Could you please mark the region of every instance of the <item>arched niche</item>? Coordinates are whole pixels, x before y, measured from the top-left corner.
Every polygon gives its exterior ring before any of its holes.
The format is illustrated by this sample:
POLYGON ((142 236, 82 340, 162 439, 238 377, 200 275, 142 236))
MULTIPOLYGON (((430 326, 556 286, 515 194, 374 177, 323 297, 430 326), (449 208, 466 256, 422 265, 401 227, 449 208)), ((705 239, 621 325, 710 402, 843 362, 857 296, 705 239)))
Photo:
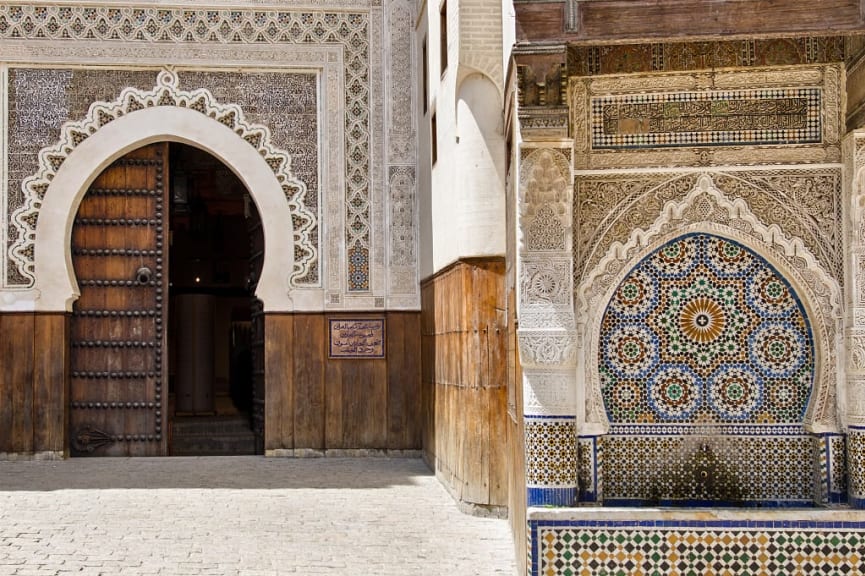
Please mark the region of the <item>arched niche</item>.
MULTIPOLYGON (((777 226, 766 227, 752 214, 742 199, 729 200, 706 173, 680 202, 670 201, 654 224, 648 229, 634 230, 625 241, 616 242, 577 290, 577 321, 582 338, 587 344, 578 361, 577 380, 585 383, 586 402, 580 436, 601 436, 604 447, 604 466, 597 473, 603 477, 603 502, 629 501, 674 503, 699 501, 759 505, 806 505, 823 499, 813 491, 816 464, 812 453, 820 435, 839 433, 837 403, 843 351, 839 351, 840 289, 799 240, 787 238, 777 226), (598 360, 604 353, 604 315, 617 292, 640 265, 680 239, 697 236, 716 239, 720 244, 735 247, 752 258, 762 260, 778 282, 791 293, 802 320, 809 324, 813 350, 807 363, 813 362, 813 383, 806 410, 801 405, 795 422, 753 422, 752 431, 743 422, 759 411, 728 411, 726 418, 714 419, 686 410, 663 421, 644 416, 624 425, 608 417, 604 401, 603 378, 598 360), (693 490, 699 483, 687 483, 702 471, 738 489, 704 494, 693 490), (795 474, 787 474, 788 459, 767 457, 745 466, 741 463, 772 451, 780 456, 796 454, 795 474), (624 476, 622 462, 646 463, 630 477, 624 476), (773 492, 771 474, 777 476, 775 484, 786 482, 782 488, 773 492), (767 481, 749 477, 754 474, 767 476, 767 481), (639 487, 630 493, 623 487, 639 487)), ((653 374, 634 374, 649 388, 653 374)), ((704 376, 707 390, 714 370, 704 376)), ((634 309, 634 320, 641 315, 634 309)), ((680 376, 694 373, 683 370, 680 376)))

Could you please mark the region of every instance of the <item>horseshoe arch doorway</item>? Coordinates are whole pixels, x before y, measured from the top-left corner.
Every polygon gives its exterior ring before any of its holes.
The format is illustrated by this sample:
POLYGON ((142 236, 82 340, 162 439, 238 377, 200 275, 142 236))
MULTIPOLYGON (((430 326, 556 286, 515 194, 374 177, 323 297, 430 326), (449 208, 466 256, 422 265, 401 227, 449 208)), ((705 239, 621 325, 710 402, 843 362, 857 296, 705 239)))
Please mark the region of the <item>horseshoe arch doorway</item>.
POLYGON ((91 184, 80 204, 72 229, 72 261, 81 294, 73 306, 70 334, 71 351, 69 417, 70 451, 73 455, 139 456, 156 455, 218 455, 263 453, 264 420, 263 305, 254 296, 264 257, 262 222, 248 191, 232 171, 211 154, 186 144, 162 142, 141 147, 112 162, 91 184))

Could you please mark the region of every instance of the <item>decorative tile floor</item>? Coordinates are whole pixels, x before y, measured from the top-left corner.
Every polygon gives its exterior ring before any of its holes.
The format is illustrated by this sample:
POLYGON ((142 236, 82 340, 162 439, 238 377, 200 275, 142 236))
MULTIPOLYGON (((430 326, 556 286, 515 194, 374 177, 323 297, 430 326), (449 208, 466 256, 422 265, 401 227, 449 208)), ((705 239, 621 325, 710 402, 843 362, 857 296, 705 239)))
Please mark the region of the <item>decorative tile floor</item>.
POLYGON ((530 572, 531 576, 609 576, 672 575, 765 576, 804 574, 865 575, 865 514, 825 510, 797 516, 795 512, 763 512, 753 515, 759 519, 747 520, 747 514, 730 511, 725 515, 696 510, 686 519, 687 513, 679 513, 671 520, 657 510, 655 519, 648 518, 650 511, 603 520, 604 509, 594 509, 587 518, 551 519, 529 519, 530 572))

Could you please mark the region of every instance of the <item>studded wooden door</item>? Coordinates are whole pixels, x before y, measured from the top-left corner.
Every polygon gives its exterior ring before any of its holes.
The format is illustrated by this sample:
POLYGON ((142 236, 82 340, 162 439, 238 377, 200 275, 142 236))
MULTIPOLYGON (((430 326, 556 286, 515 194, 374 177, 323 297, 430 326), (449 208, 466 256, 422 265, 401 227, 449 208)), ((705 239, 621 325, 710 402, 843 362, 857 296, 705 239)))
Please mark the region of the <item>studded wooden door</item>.
POLYGON ((72 231, 72 259, 81 294, 73 307, 71 331, 70 450, 73 455, 141 456, 166 454, 165 423, 166 374, 165 343, 167 280, 162 271, 167 271, 168 242, 163 240, 167 227, 167 204, 168 144, 160 142, 131 152, 108 167, 93 183, 81 203, 72 231))

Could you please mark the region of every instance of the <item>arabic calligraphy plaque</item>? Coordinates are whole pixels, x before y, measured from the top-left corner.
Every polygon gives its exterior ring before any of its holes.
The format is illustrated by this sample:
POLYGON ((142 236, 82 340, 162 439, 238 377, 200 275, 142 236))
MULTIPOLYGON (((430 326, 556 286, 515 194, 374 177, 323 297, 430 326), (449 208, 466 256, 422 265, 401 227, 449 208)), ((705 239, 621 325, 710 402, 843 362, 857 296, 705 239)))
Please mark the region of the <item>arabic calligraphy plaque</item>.
POLYGON ((329 357, 334 358, 385 358, 385 322, 384 318, 368 319, 346 319, 330 318, 329 323, 329 357))

